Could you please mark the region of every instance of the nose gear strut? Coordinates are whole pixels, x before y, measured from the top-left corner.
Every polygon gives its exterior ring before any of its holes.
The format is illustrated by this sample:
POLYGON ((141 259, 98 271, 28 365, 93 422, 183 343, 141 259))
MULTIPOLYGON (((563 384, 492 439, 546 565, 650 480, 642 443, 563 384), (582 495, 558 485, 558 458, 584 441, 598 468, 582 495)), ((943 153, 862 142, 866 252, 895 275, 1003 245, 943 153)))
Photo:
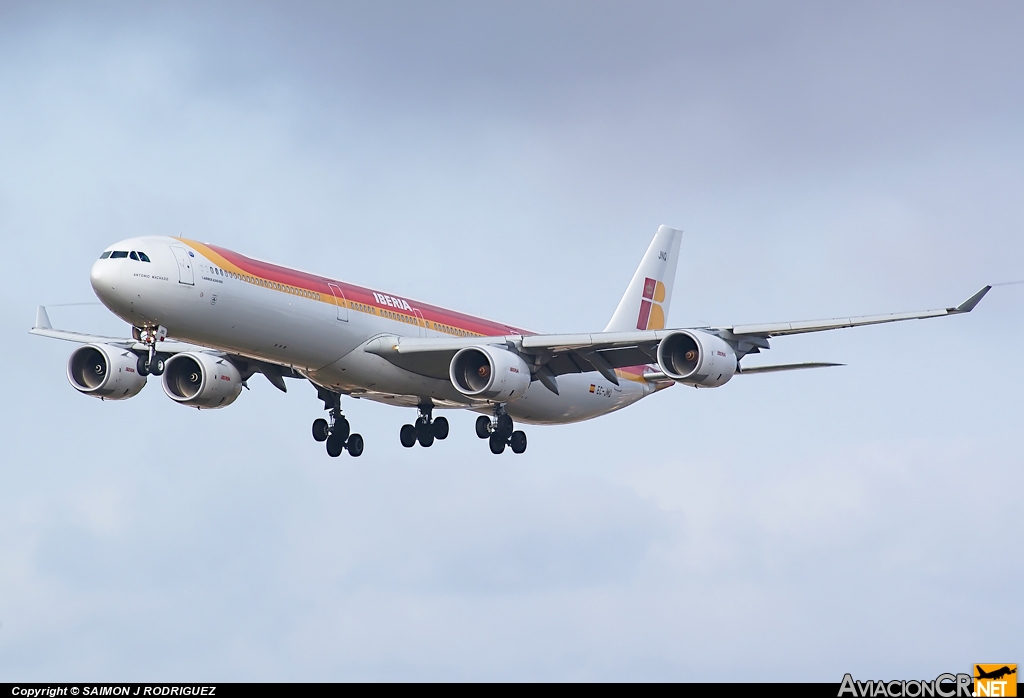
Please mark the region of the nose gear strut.
POLYGON ((363 437, 357 433, 351 433, 350 424, 343 414, 341 406, 341 394, 317 386, 318 398, 324 402, 324 409, 329 411, 330 421, 320 418, 314 421, 312 427, 313 439, 319 442, 326 442, 326 449, 329 456, 338 457, 342 451, 347 449, 352 457, 358 457, 363 453, 363 437))
POLYGON ((139 375, 144 376, 152 375, 159 376, 164 372, 164 358, 159 355, 156 350, 156 344, 167 336, 168 330, 162 326, 154 327, 133 328, 133 336, 147 346, 147 353, 145 357, 140 356, 136 367, 139 375))

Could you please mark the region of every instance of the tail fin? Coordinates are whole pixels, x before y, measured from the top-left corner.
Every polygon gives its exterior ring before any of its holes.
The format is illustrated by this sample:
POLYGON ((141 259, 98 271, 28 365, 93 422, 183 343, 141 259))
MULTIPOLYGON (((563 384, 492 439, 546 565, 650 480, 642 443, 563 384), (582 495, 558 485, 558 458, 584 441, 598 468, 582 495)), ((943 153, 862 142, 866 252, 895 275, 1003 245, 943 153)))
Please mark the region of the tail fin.
POLYGON ((677 267, 682 231, 663 225, 659 228, 606 328, 605 332, 656 329, 664 329, 677 267))

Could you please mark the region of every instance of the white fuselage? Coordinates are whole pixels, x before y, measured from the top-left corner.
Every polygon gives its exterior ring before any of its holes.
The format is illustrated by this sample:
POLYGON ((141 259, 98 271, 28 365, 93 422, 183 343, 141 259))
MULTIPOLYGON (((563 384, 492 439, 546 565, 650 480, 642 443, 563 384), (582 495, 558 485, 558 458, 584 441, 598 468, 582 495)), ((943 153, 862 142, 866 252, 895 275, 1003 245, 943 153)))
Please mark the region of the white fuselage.
MULTIPOLYGON (((112 245, 92 267, 91 282, 98 297, 115 314, 135 327, 166 327, 170 337, 204 347, 296 369, 318 384, 345 394, 403 406, 414 406, 428 400, 438 407, 461 407, 489 413, 493 405, 464 396, 446 379, 432 378, 401 368, 362 347, 379 336, 416 337, 519 337, 530 333, 513 327, 315 275, 248 258, 225 249, 178 238, 151 236, 128 239, 112 245), (133 252, 149 261, 118 255, 133 252)), ((593 372, 560 375, 557 395, 535 380, 520 398, 506 404, 506 411, 517 421, 538 424, 556 424, 586 420, 626 407, 656 389, 643 378, 644 366, 616 371, 619 386, 593 372)))

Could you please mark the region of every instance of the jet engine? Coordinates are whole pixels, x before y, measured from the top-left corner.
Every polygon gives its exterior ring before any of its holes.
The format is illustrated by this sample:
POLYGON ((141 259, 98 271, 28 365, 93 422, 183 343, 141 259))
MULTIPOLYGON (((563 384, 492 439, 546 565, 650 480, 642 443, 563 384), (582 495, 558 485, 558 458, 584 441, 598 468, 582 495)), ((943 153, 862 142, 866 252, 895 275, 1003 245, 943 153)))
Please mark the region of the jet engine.
POLYGON ((528 366, 519 355, 502 348, 491 346, 471 346, 457 352, 450 363, 450 378, 454 386, 464 395, 500 402, 506 402, 520 397, 525 393, 531 382, 531 373, 528 366))
POLYGON ((111 345, 99 344, 89 344, 76 349, 70 356, 67 366, 67 374, 69 381, 75 389, 84 394, 104 399, 115 400, 127 399, 138 394, 146 384, 146 377, 139 375, 137 368, 138 356, 131 351, 111 345))
POLYGON ((164 392, 173 400, 181 404, 202 409, 214 409, 224 407, 233 403, 242 390, 242 381, 239 371, 229 360, 223 357, 204 353, 179 353, 167 360, 162 380, 164 392))
POLYGON ((706 332, 681 330, 672 333, 663 339, 658 346, 657 357, 661 369, 667 376, 680 383, 697 387, 718 387, 729 381, 736 372, 738 360, 732 348, 722 339, 706 332))

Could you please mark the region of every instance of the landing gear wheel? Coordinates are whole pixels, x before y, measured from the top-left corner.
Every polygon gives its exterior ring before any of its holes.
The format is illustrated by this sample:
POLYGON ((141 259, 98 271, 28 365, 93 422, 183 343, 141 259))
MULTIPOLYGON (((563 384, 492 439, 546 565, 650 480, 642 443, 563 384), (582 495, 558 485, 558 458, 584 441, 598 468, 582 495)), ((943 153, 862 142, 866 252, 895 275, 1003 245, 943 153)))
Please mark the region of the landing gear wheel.
POLYGON ((489 444, 491 452, 496 455, 503 453, 507 441, 496 433, 489 436, 489 444))
POLYGON ((494 433, 500 435, 502 439, 507 439, 511 436, 514 429, 512 418, 506 414, 500 414, 497 419, 494 433))
POLYGON ((329 456, 334 457, 338 457, 345 448, 345 439, 341 439, 337 437, 337 434, 331 434, 326 441, 326 449, 329 456))
POLYGON ((364 444, 362 436, 357 433, 349 435, 346 447, 352 457, 359 457, 363 452, 364 444))
POLYGON ((476 435, 481 439, 488 439, 491 435, 491 421, 489 417, 481 415, 476 421, 476 435))
POLYGON ((446 439, 449 433, 449 425, 448 420, 444 417, 439 417, 434 419, 431 426, 433 437, 439 440, 443 440, 446 439))
POLYGON ((526 434, 522 431, 514 431, 510 438, 510 447, 514 453, 519 454, 525 452, 527 445, 527 439, 526 434))
POLYGON ((413 425, 407 424, 401 427, 400 434, 400 440, 403 447, 410 448, 415 445, 417 438, 417 430, 413 425))
POLYGON ((348 439, 351 432, 350 424, 346 418, 342 417, 336 420, 332 431, 332 435, 336 435, 343 444, 348 439))
POLYGON ((422 447, 430 447, 433 443, 435 438, 433 433, 429 424, 424 424, 423 426, 416 430, 416 437, 422 447))
POLYGON ((326 441, 329 436, 329 427, 327 421, 323 418, 314 420, 312 427, 312 434, 315 441, 320 442, 326 441))
POLYGON ((153 360, 149 364, 148 368, 150 373, 155 376, 159 376, 163 375, 165 363, 163 359, 158 356, 154 356, 153 360))
POLYGON ((137 373, 141 376, 145 377, 151 374, 148 367, 148 360, 144 357, 139 357, 136 366, 137 373))

